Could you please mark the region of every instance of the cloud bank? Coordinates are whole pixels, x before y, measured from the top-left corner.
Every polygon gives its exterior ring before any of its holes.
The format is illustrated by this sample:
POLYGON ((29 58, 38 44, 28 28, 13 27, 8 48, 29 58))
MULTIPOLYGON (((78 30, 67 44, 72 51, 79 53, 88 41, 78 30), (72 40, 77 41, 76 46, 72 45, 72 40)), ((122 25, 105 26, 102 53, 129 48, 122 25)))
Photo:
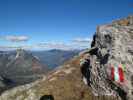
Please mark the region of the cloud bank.
POLYGON ((74 41, 72 42, 79 43, 88 43, 92 41, 92 39, 90 38, 77 38, 72 40, 74 41))
POLYGON ((24 35, 8 35, 4 36, 0 36, 0 39, 3 40, 9 41, 12 42, 24 42, 29 40, 29 37, 24 35))
POLYGON ((29 37, 27 36, 19 36, 11 35, 7 35, 9 36, 5 36, 5 39, 12 42, 19 42, 28 41, 29 39, 29 37))
MULTIPOLYGON (((47 42, 43 42, 29 45, 27 44, 22 44, 15 46, 17 45, 11 46, 0 46, 0 49, 3 50, 3 49, 8 50, 14 50, 18 48, 22 48, 28 50, 44 50, 55 49, 70 50, 81 49, 85 49, 90 47, 90 44, 92 40, 91 38, 76 38, 72 40, 67 43, 61 42, 49 42, 51 41, 47 42)), ((10 35, 4 37, 4 39, 8 41, 14 42, 18 42, 27 41, 29 40, 29 37, 25 36, 8 36, 10 35)))
POLYGON ((37 44, 36 46, 37 48, 46 49, 59 49, 68 50, 81 49, 85 49, 90 47, 90 44, 92 40, 91 38, 77 38, 72 40, 68 43, 67 43, 59 42, 61 43, 57 42, 49 42, 45 43, 47 42, 37 44))

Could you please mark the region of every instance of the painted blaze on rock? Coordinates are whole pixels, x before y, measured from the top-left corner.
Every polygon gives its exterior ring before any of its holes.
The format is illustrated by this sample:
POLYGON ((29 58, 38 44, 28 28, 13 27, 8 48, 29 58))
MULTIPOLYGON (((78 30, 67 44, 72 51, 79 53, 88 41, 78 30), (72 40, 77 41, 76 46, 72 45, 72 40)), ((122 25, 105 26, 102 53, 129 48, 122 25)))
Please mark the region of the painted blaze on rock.
POLYGON ((114 82, 115 81, 119 83, 120 82, 121 83, 122 82, 123 84, 124 80, 124 72, 121 65, 117 66, 119 67, 115 66, 112 66, 111 69, 111 78, 114 82))

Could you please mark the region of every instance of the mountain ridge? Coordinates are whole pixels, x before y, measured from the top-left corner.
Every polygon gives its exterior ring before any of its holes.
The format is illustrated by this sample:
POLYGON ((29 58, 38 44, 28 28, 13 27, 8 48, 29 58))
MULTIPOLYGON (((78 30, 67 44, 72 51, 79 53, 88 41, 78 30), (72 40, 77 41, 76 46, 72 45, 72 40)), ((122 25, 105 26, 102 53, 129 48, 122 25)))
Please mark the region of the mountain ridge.
POLYGON ((1 57, 0 59, 1 63, 0 61, 0 67, 1 73, 0 71, 1 83, 2 81, 0 88, 1 86, 1 90, 8 89, 16 86, 21 85, 32 82, 37 79, 42 77, 42 74, 46 74, 46 73, 48 70, 46 66, 40 64, 40 63, 32 54, 27 52, 27 51, 20 49, 16 51, 11 52, 13 53, 7 52, 1 52, 0 57, 1 57))

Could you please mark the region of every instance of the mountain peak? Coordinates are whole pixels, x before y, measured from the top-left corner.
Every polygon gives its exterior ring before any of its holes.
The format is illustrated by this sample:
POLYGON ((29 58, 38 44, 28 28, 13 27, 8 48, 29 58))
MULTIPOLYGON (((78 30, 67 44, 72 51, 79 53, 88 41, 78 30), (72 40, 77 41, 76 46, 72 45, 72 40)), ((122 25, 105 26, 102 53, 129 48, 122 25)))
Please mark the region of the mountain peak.
POLYGON ((20 57, 20 56, 25 54, 25 51, 22 49, 17 49, 16 52, 16 58, 20 57))

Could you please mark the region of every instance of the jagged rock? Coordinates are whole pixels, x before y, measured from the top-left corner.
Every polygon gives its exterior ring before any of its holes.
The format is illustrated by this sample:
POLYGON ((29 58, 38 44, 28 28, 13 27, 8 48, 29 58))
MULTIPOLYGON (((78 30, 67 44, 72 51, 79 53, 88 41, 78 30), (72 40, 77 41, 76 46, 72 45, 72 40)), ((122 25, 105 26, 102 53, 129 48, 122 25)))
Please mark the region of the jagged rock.
POLYGON ((133 77, 133 52, 133 16, 129 16, 128 18, 123 19, 113 22, 113 24, 103 25, 99 26, 95 35, 92 43, 92 48, 89 52, 90 56, 89 57, 89 65, 88 69, 90 69, 90 74, 89 79, 90 85, 94 94, 97 95, 113 95, 117 97, 122 100, 133 100, 133 83, 132 85, 133 77), (125 66, 124 73, 124 78, 125 78, 124 82, 121 83, 111 80, 111 69, 109 69, 113 66, 119 66, 120 64, 123 66, 125 66), (115 22, 115 26, 114 24, 115 22))
POLYGON ((131 15, 126 18, 114 21, 113 21, 112 25, 117 25, 124 26, 128 26, 133 25, 133 16, 131 15))

